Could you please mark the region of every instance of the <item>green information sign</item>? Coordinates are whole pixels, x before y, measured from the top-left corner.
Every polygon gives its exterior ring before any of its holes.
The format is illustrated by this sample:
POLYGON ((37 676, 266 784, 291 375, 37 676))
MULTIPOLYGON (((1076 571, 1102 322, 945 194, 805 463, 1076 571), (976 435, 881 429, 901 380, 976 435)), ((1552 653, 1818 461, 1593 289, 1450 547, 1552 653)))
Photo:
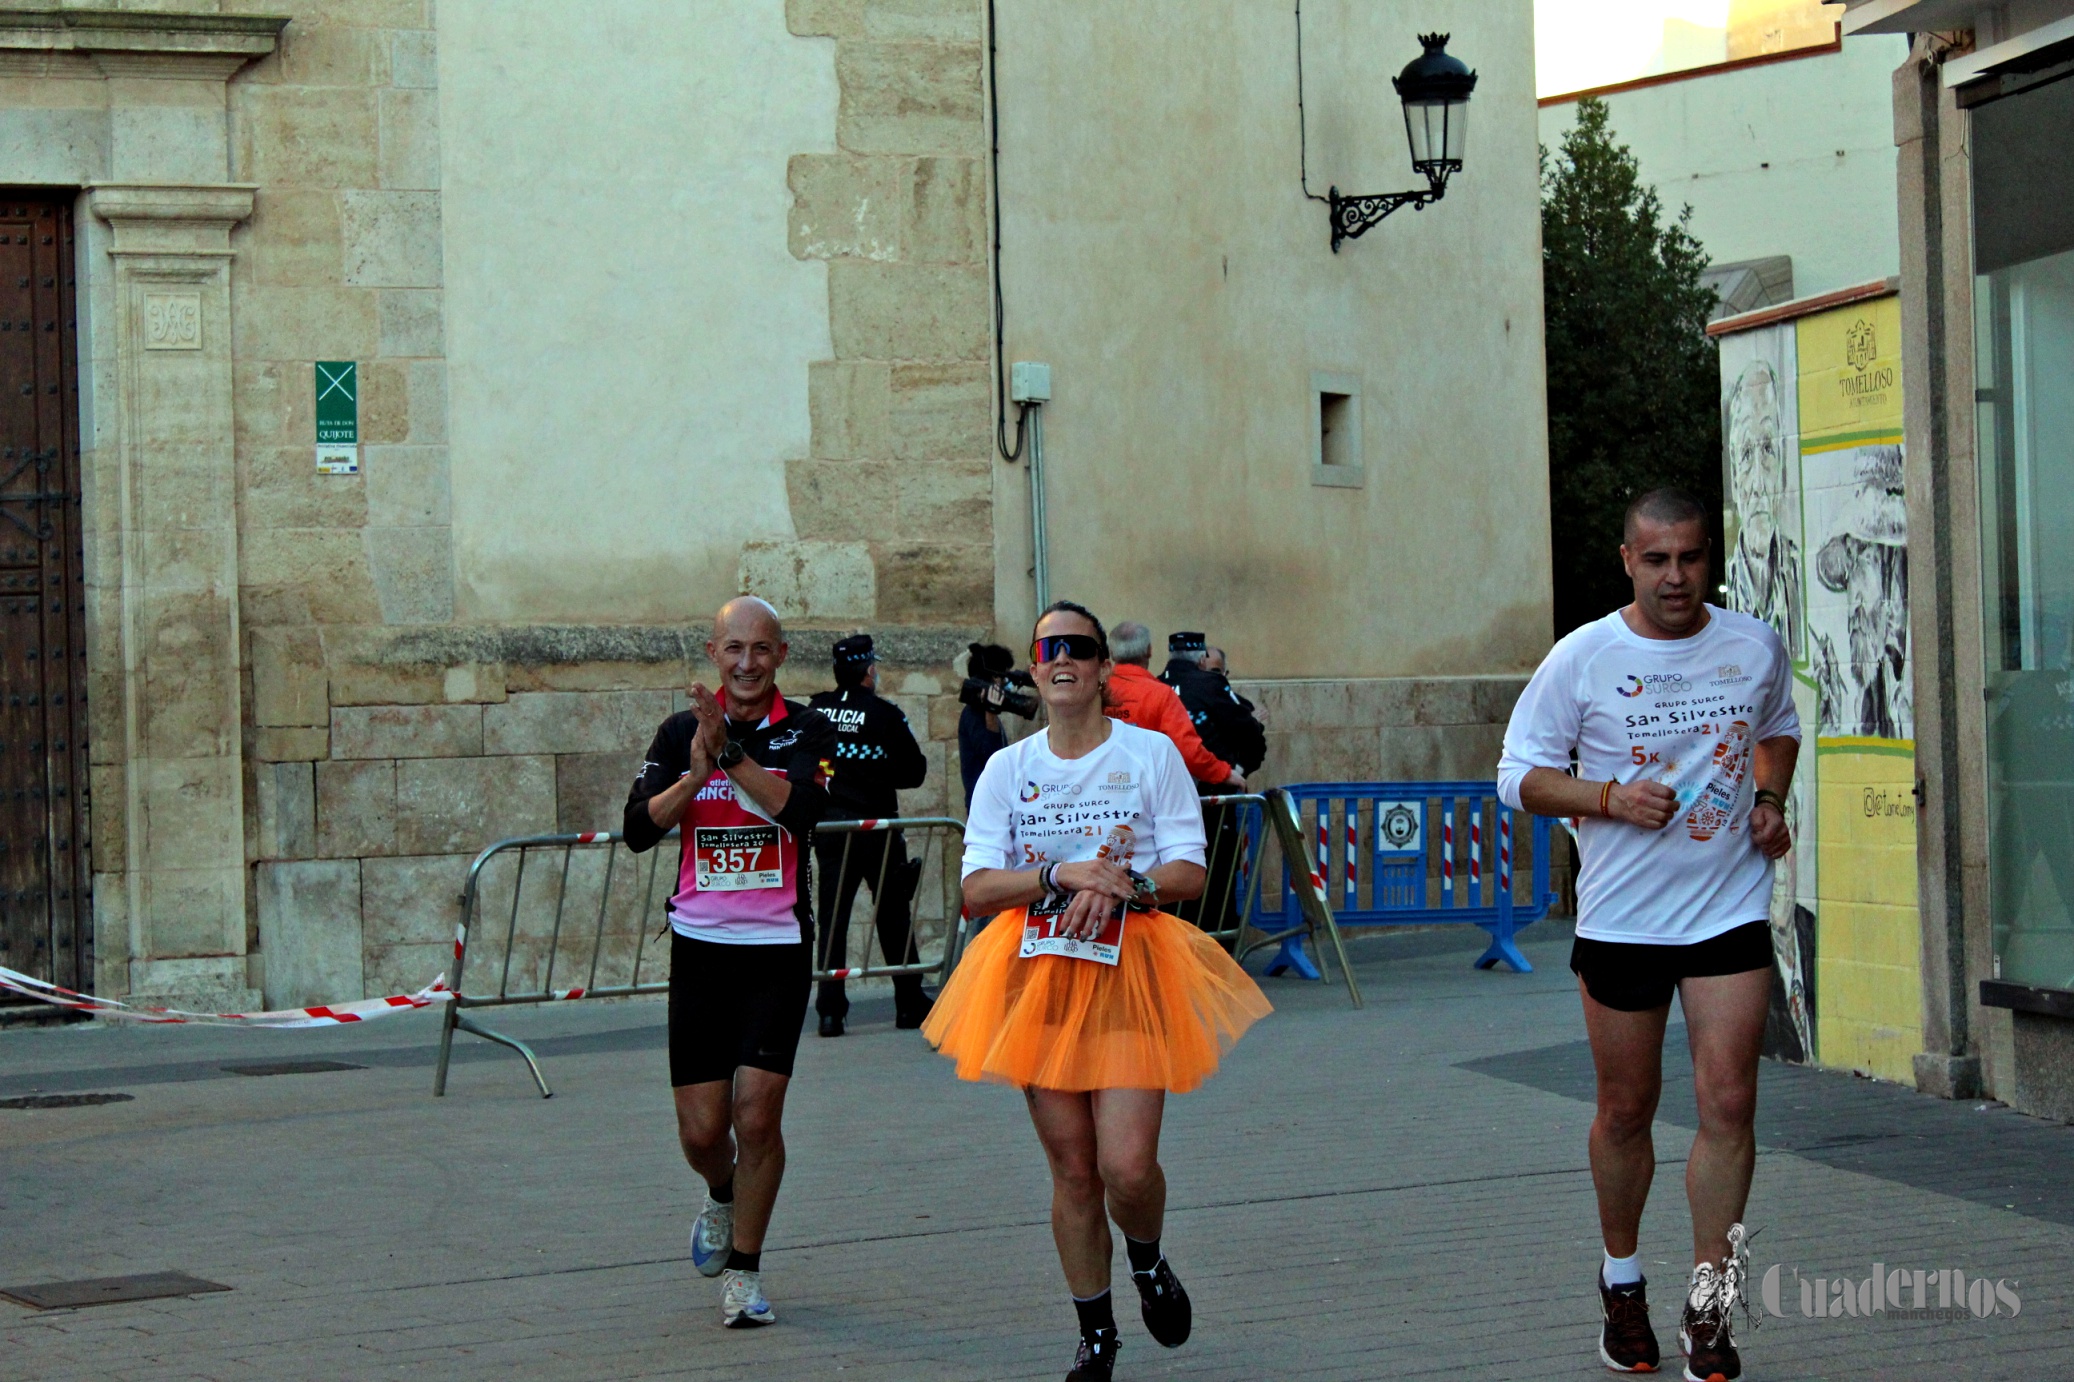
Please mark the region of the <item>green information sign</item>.
POLYGON ((357 364, 350 361, 316 361, 315 366, 315 412, 316 442, 320 444, 358 444, 357 393, 357 364))

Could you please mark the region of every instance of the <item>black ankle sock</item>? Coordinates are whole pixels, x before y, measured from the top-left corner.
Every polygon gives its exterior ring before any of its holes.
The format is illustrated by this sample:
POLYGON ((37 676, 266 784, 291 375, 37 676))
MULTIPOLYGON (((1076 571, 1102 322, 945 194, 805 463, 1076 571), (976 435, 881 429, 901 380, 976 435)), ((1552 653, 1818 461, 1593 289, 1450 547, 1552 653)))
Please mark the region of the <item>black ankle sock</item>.
POLYGON ((731 1175, 723 1185, 716 1187, 709 1187, 709 1194, 714 1201, 719 1204, 732 1204, 734 1197, 734 1181, 731 1175))
POLYGON ((1141 1242, 1125 1235, 1126 1252, 1133 1273, 1151 1272, 1163 1257, 1158 1238, 1147 1242, 1141 1242))
POLYGON ((725 1268, 729 1270, 760 1271, 760 1250, 753 1252, 745 1252, 737 1248, 731 1249, 725 1268))
POLYGON ((1113 1298, 1110 1291, 1106 1290, 1090 1300, 1073 1299, 1083 1337, 1093 1339, 1100 1329, 1116 1329, 1113 1307, 1113 1298))

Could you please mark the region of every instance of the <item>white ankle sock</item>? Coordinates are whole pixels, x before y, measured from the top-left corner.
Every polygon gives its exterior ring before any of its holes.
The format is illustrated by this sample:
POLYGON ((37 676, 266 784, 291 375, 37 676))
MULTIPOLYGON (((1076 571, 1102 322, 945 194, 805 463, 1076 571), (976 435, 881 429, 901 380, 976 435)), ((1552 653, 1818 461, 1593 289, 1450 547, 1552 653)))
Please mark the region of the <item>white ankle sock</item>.
POLYGON ((1602 1279, 1607 1286, 1613 1287, 1640 1282, 1643 1278, 1639 1250, 1634 1254, 1625 1258, 1617 1258, 1608 1253, 1604 1255, 1604 1264, 1602 1270, 1602 1279))

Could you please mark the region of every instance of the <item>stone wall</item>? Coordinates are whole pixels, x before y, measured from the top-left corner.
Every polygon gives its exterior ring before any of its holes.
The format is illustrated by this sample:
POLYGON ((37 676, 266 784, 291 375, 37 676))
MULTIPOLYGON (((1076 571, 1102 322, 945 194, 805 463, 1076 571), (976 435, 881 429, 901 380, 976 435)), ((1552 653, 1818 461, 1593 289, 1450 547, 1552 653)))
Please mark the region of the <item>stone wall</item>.
POLYGON ((789 0, 786 17, 795 35, 833 37, 840 98, 834 153, 801 154, 791 161, 790 250, 800 259, 826 261, 833 356, 810 369, 811 454, 785 466, 796 540, 750 544, 742 557, 741 586, 761 592, 791 614, 984 629, 993 623, 993 406, 983 63, 984 7, 980 0, 789 0))
MULTIPOLYGON (((184 207, 99 194, 81 258, 97 369, 86 392, 110 459, 88 469, 91 608, 98 990, 225 1007, 331 1000, 419 984, 443 966, 466 861, 489 840, 518 832, 611 827, 647 739, 703 668, 700 631, 646 606, 629 626, 523 624, 553 609, 462 610, 460 573, 449 449, 447 255, 443 210, 438 27, 430 0, 239 0, 219 8, 285 17, 250 30, 178 19, 214 85, 185 87, 192 116, 154 147, 171 165, 129 155, 108 110, 131 98, 83 56, 34 105, 66 106, 79 166, 22 166, 17 182, 91 183, 177 174, 216 187, 202 199, 226 243, 200 262, 220 286, 204 301, 202 365, 221 370, 221 454, 201 485, 154 497, 169 454, 125 407, 142 398, 178 434, 185 415, 116 361, 123 290, 111 265, 184 207), (313 361, 359 362, 362 473, 340 477, 315 471, 313 361), (214 623, 137 624, 139 553, 193 605, 187 567, 221 556, 214 623), (184 546, 124 546, 132 462, 184 546), (214 747, 176 782, 170 754, 180 733, 214 747)), ((860 626, 880 634, 885 684, 928 744, 933 776, 904 809, 940 812, 956 717, 954 657, 992 622, 991 421, 979 3, 769 4, 730 19, 793 46, 827 39, 842 95, 829 142, 790 168, 792 262, 825 267, 830 357, 782 382, 812 421, 783 467, 790 534, 766 539, 755 521, 723 580, 766 595, 798 626, 791 695, 825 685, 828 643, 860 626)), ((518 157, 552 160, 554 149, 526 144, 518 157)))
MULTIPOLYGON (((299 667, 304 699, 326 716, 323 756, 254 762, 254 978, 274 1006, 414 990, 451 965, 453 931, 468 864, 478 850, 498 839, 524 834, 619 829, 626 794, 657 725, 685 705, 685 689, 694 678, 712 679, 701 652, 702 632, 654 629, 452 629, 389 635, 360 629, 320 632, 321 659, 299 667)), ((927 782, 901 798, 903 815, 943 814, 958 795, 945 787, 955 768, 956 687, 950 641, 897 635, 882 638, 881 688, 907 715, 931 763, 927 782)), ((828 649, 844 630, 796 629, 782 689, 797 700, 830 686, 828 649)))
MULTIPOLYGON (((318 625, 440 622, 452 617, 453 585, 448 506, 436 41, 426 0, 353 4, 274 3, 263 8, 292 16, 277 51, 240 74, 230 92, 232 179, 259 185, 252 217, 233 235, 232 288, 236 302, 235 377, 243 610, 255 675, 252 724, 263 732, 323 727, 322 706, 276 692, 290 689, 270 669, 314 661, 311 629, 318 625), (317 359, 359 361, 362 475, 320 475, 315 471, 312 362, 317 359)), ((310 735, 261 734, 261 741, 310 743, 310 735)))
MULTIPOLYGON (((552 823, 553 756, 484 761, 480 704, 374 706, 410 680, 332 663, 350 628, 445 622, 454 609, 447 457, 436 35, 425 0, 372 3, 269 5, 292 18, 275 53, 243 72, 230 90, 232 178, 259 185, 252 217, 233 235, 234 365, 247 791, 246 852, 253 868, 246 905, 248 977, 271 1004, 319 1002, 360 993, 361 855, 477 849, 466 825, 540 820, 543 789, 552 823), (358 361, 361 474, 321 475, 314 467, 314 360, 358 361), (475 755, 484 767, 471 775, 459 754, 475 755)), ((468 667, 441 670, 440 690, 473 693, 468 667)), ((377 975, 392 967, 379 946, 367 963, 377 975)))

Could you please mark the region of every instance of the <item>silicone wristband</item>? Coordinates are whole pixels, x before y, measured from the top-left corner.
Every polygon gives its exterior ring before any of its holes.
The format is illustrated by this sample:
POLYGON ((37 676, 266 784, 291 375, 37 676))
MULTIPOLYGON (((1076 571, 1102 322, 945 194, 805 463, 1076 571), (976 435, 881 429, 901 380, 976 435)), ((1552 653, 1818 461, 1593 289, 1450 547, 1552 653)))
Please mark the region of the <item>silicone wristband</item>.
POLYGON ((1598 810, 1598 814, 1602 816, 1610 816, 1609 805, 1611 790, 1615 784, 1611 779, 1603 784, 1598 810))
POLYGON ((1755 794, 1753 802, 1753 809, 1759 805, 1769 804, 1784 814, 1786 807, 1786 801, 1782 794, 1768 789, 1758 789, 1755 794))

